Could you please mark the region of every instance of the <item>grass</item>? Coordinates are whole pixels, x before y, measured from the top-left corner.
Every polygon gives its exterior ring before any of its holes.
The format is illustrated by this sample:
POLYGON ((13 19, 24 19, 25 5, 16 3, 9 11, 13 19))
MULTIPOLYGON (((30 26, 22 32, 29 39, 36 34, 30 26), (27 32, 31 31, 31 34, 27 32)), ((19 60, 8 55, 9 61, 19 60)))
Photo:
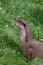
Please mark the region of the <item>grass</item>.
POLYGON ((26 59, 23 55, 20 49, 20 37, 18 28, 14 25, 14 22, 13 22, 15 18, 19 18, 24 20, 28 22, 30 25, 32 29, 32 34, 33 38, 42 42, 43 42, 43 0, 35 0, 37 1, 33 0, 0 0, 0 65, 43 65, 43 60, 38 59, 36 58, 37 59, 26 60, 26 59))

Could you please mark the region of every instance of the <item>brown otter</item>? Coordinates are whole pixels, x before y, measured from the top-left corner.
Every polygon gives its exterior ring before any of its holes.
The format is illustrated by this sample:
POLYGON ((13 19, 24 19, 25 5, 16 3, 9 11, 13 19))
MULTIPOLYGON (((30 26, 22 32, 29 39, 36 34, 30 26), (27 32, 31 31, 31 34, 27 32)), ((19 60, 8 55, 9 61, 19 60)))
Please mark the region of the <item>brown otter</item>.
POLYGON ((29 25, 29 24, 26 23, 26 22, 19 19, 15 19, 14 22, 19 29, 20 31, 20 38, 21 44, 20 44, 22 52, 23 52, 24 56, 28 59, 35 58, 35 57, 43 59, 43 43, 41 42, 40 42, 33 40, 32 35, 31 29, 29 25))

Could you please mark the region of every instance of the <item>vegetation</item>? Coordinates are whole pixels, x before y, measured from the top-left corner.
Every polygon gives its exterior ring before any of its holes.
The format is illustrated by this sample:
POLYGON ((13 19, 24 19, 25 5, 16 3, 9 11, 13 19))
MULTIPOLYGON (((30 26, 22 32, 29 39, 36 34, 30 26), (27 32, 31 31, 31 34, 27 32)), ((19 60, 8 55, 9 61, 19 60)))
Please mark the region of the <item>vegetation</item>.
POLYGON ((19 18, 24 20, 28 22, 30 25, 32 29, 32 34, 33 38, 39 41, 43 42, 43 0, 0 0, 0 65, 43 65, 43 60, 37 59, 38 58, 35 59, 27 60, 23 55, 20 49, 20 36, 18 28, 14 25, 14 20, 15 18, 19 18))

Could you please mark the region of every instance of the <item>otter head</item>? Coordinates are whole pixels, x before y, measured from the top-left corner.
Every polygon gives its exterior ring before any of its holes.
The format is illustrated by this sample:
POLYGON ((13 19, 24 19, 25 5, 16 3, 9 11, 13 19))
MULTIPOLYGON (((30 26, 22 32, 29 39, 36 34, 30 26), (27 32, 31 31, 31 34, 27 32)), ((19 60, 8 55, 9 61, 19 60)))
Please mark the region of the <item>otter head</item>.
POLYGON ((18 19, 15 19, 14 22, 17 27, 21 30, 22 28, 23 30, 25 25, 23 25, 22 21, 18 19))

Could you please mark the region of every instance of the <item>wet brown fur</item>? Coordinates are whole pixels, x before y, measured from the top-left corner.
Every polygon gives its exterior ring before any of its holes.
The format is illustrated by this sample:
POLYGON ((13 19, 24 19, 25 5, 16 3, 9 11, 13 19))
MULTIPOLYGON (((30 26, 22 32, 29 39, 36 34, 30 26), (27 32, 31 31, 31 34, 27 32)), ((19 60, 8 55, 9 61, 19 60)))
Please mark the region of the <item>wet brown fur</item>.
POLYGON ((28 59, 35 58, 35 57, 43 59, 43 43, 41 42, 40 42, 33 40, 32 35, 31 29, 28 23, 26 23, 26 22, 19 19, 15 19, 14 22, 19 29, 20 31, 20 36, 21 44, 20 44, 22 52, 23 52, 24 56, 28 59))

